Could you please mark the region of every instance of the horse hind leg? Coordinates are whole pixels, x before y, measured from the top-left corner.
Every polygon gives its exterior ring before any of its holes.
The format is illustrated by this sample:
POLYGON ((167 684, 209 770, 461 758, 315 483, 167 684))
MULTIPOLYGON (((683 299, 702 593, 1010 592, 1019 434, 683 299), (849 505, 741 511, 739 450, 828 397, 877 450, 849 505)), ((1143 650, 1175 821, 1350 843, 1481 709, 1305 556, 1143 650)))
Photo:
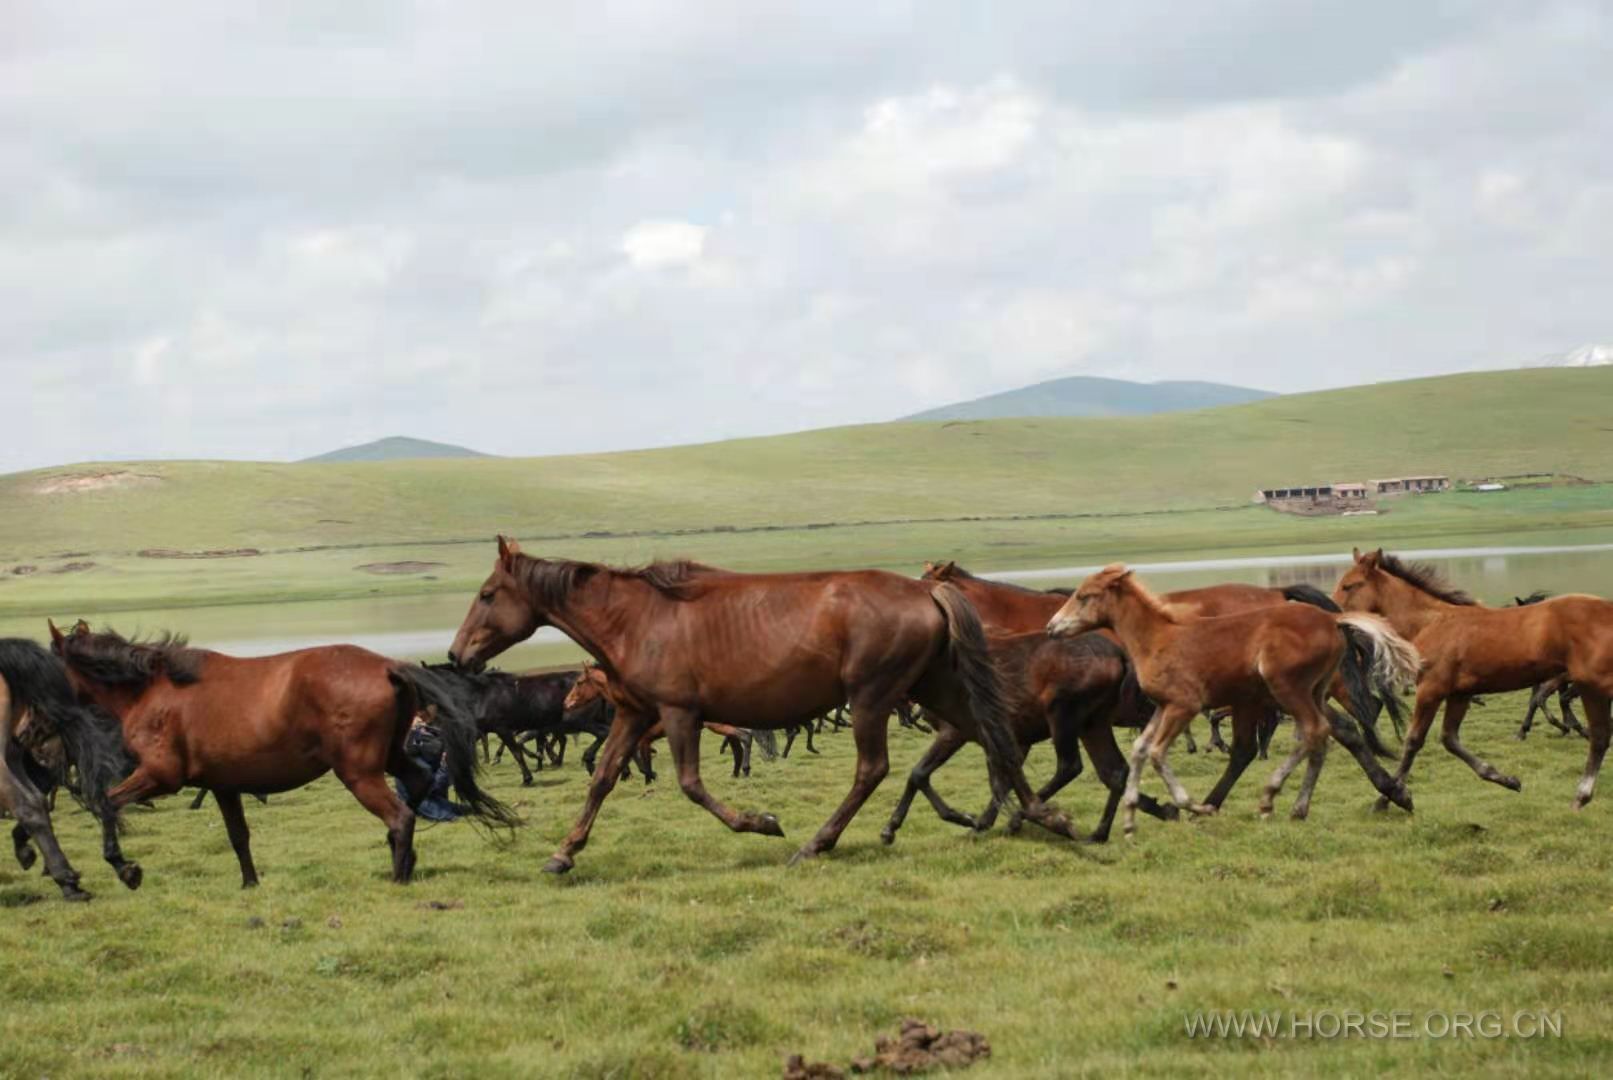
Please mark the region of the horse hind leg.
POLYGON ((832 849, 849 823, 889 771, 887 725, 892 709, 889 697, 882 701, 865 696, 852 702, 852 732, 857 752, 857 763, 852 786, 846 797, 816 834, 790 858, 791 865, 832 849))
MULTIPOLYGON (((378 770, 357 775, 338 775, 355 799, 388 827, 387 837, 392 856, 392 880, 400 885, 411 881, 416 860, 413 845, 416 817, 415 813, 399 798, 378 770)), ((239 806, 239 795, 235 804, 239 806)))
MULTIPOLYGON (((18 822, 43 855, 46 872, 59 887, 65 901, 85 901, 90 899, 90 894, 79 887, 79 874, 72 868, 55 837, 43 797, 23 773, 18 750, 14 745, 4 745, 4 737, 0 734, 0 803, 10 807, 18 822)), ((0 706, 6 703, 0 697, 0 706)))
POLYGON ((1468 765, 1480 778, 1514 791, 1521 791, 1521 782, 1518 778, 1501 773, 1490 764, 1465 748, 1459 737, 1459 729, 1472 699, 1465 695, 1454 695, 1447 700, 1442 725, 1441 742, 1448 751, 1468 765))
POLYGON ((219 789, 212 792, 225 824, 229 840, 240 865, 243 889, 256 887, 259 882, 250 849, 250 831, 246 822, 239 791, 219 789))
POLYGON ((1306 772, 1302 781, 1300 791, 1291 812, 1291 817, 1294 821, 1307 819, 1313 793, 1324 764, 1328 749, 1328 743, 1324 738, 1309 754, 1306 772))
POLYGON ((882 841, 888 845, 893 843, 897 832, 904 822, 916 794, 923 792, 942 820, 971 829, 976 827, 976 820, 951 808, 932 788, 930 777, 969 740, 952 725, 944 725, 936 734, 930 746, 911 770, 904 791, 881 834, 882 841))
POLYGON ((1591 801, 1598 775, 1609 745, 1611 729, 1609 696, 1598 689, 1585 688, 1581 691, 1581 699, 1585 710, 1588 727, 1589 750, 1584 774, 1577 788, 1573 806, 1574 810, 1580 810, 1591 801))

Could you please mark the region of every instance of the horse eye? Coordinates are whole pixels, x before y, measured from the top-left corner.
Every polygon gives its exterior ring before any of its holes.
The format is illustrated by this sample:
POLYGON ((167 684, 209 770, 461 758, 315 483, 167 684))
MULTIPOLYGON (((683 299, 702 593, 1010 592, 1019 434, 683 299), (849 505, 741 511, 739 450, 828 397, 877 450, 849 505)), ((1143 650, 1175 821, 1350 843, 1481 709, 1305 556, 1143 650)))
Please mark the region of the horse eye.
POLYGON ((493 601, 494 594, 488 590, 480 594, 479 599, 483 604, 489 604, 493 601))

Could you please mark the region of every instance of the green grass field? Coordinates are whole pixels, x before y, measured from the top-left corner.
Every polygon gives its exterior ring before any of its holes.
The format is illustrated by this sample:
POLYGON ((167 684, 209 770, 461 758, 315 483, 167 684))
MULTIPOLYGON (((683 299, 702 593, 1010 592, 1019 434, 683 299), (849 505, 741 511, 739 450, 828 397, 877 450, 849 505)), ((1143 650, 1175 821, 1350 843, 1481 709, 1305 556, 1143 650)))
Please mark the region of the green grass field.
POLYGON ((564 457, 333 465, 169 462, 68 467, 0 477, 0 619, 266 602, 465 592, 486 572, 493 532, 513 533, 536 552, 621 562, 684 554, 745 570, 834 565, 906 568, 936 552, 993 568, 1142 558, 1160 553, 1338 549, 1355 544, 1508 534, 1523 542, 1560 542, 1613 536, 1613 425, 1585 405, 1613 398, 1613 371, 1592 369, 1519 371, 1444 377, 1286 397, 1244 406, 1143 418, 875 425, 651 451, 564 457), (1298 519, 1249 504, 1259 485, 1395 475, 1438 471, 1465 478, 1543 473, 1584 478, 1594 484, 1393 501, 1379 518, 1298 519), (137 478, 123 487, 40 493, 64 477, 123 471, 137 478), (208 550, 245 547, 268 553, 254 558, 187 560, 140 557, 144 549, 208 550), (375 575, 359 566, 402 559, 442 564, 409 575, 375 575), (30 577, 4 572, 19 564, 38 567, 30 577), (91 569, 57 574, 68 563, 89 561, 91 569))
MULTIPOLYGON (((1586 744, 1539 731, 1524 745, 1510 739, 1523 702, 1513 694, 1469 714, 1468 745, 1525 779, 1520 795, 1480 782, 1432 740, 1415 770, 1416 816, 1372 814, 1367 784, 1346 756, 1332 755, 1309 822, 1258 821, 1253 808, 1270 763, 1256 763, 1219 819, 1170 825, 1143 818, 1136 840, 1080 850, 1032 833, 975 840, 937 821, 920 800, 894 848, 883 848, 877 834, 925 738, 893 732, 893 772, 831 856, 791 870, 784 859, 844 794, 853 765, 849 734, 823 737, 821 757, 757 764, 752 780, 729 780, 725 758, 708 761, 708 780, 721 797, 780 814, 790 840, 731 836, 667 782, 618 788, 571 877, 552 879, 537 871, 579 806, 585 777, 575 764, 523 791, 508 761, 490 773, 495 792, 519 804, 529 823, 508 847, 488 843, 460 824, 423 831, 417 884, 391 886, 382 829, 330 779, 248 810, 263 887, 244 893, 216 809, 190 814, 178 798, 133 815, 126 847, 148 871, 139 894, 115 884, 85 814, 57 814, 64 841, 97 899, 83 908, 59 902, 49 881, 0 865, 1 1076, 775 1076, 788 1052, 844 1064, 907 1015, 987 1034, 994 1056, 969 1076, 1603 1075, 1613 1052, 1613 854, 1607 842, 1613 792, 1576 816, 1567 807, 1586 744), (1209 1008, 1307 1013, 1407 1010, 1421 1032, 1427 1013, 1560 1013, 1561 1039, 1187 1039, 1183 1016, 1209 1008)), ((987 793, 979 754, 971 751, 937 776, 939 790, 972 809, 987 793)), ((1098 787, 1085 775, 1058 801, 1087 825, 1098 809, 1098 787)), ((1222 758, 1172 755, 1194 792, 1208 789, 1222 758)), ((1045 747, 1029 763, 1033 779, 1051 768, 1045 747)))

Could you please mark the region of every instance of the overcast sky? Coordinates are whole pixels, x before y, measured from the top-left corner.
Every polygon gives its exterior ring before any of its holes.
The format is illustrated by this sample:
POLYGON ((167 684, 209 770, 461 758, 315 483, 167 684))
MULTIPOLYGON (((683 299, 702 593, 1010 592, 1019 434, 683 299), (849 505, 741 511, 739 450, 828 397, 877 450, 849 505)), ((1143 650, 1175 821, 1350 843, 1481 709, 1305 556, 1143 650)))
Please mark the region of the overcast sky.
POLYGON ((1286 391, 1515 364, 1613 335, 1613 3, 1336 1, 908 3, 296 3, 9 3, 0 37, 0 471, 102 457, 290 458, 400 432, 512 455, 666 444, 873 420, 1060 375, 1210 379, 1286 391))

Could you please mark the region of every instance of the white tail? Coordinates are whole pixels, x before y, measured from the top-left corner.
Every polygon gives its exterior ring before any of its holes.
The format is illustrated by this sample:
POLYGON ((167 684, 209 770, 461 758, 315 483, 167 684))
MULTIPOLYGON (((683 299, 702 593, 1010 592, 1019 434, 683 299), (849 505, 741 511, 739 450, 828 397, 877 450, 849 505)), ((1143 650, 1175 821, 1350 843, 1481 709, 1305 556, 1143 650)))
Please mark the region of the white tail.
POLYGON ((1424 661, 1416 647, 1398 634, 1386 620, 1379 616, 1365 613, 1354 613, 1338 616, 1338 623, 1350 626, 1372 639, 1374 647, 1373 678, 1376 683, 1404 690, 1412 688, 1423 668, 1424 661))

